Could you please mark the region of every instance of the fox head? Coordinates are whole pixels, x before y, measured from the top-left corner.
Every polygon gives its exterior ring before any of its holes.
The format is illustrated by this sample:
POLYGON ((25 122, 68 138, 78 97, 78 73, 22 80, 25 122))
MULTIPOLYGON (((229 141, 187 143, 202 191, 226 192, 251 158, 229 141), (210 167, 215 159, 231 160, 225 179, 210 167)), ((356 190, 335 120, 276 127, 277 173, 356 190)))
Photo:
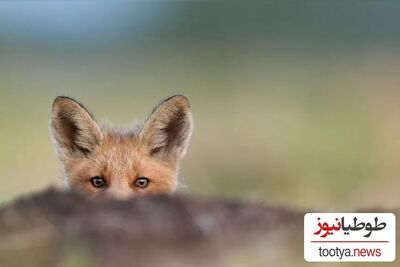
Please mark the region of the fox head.
POLYGON ((185 156, 192 130, 192 118, 190 105, 188 99, 180 94, 166 99, 156 106, 144 124, 136 130, 120 130, 104 127, 98 124, 93 117, 82 104, 70 98, 61 96, 55 99, 53 105, 50 125, 53 139, 57 149, 58 156, 63 165, 67 185, 71 188, 95 196, 103 195, 115 198, 124 199, 138 195, 149 194, 171 193, 176 190, 178 182, 177 176, 179 161, 185 156))

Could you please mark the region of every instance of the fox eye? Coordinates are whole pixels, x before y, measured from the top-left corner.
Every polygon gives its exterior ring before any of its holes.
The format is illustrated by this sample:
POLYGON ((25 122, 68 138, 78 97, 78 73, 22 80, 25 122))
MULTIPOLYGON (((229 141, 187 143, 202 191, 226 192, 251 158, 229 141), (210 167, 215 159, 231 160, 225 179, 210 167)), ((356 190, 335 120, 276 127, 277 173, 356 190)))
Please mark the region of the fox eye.
POLYGON ((93 177, 91 180, 92 185, 97 188, 101 188, 106 186, 106 182, 103 178, 96 176, 97 177, 93 177))
POLYGON ((136 187, 141 188, 145 188, 147 187, 149 183, 149 179, 145 177, 141 177, 137 179, 136 179, 134 184, 135 186, 136 187))

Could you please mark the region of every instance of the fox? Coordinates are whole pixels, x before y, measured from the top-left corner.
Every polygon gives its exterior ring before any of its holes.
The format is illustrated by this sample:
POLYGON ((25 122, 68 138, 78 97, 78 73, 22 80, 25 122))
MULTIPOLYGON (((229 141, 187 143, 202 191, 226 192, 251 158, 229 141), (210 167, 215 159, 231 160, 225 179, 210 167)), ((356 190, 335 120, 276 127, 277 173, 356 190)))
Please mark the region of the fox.
POLYGON ((175 95, 161 101, 153 110, 144 122, 130 129, 118 129, 97 122, 92 114, 79 102, 71 97, 59 96, 54 99, 51 114, 50 125, 52 140, 55 145, 58 158, 62 164, 64 178, 67 188, 83 193, 91 197, 105 196, 116 199, 126 199, 137 196, 157 194, 172 194, 177 190, 179 162, 185 157, 193 129, 193 121, 190 103, 187 97, 182 95, 175 95))

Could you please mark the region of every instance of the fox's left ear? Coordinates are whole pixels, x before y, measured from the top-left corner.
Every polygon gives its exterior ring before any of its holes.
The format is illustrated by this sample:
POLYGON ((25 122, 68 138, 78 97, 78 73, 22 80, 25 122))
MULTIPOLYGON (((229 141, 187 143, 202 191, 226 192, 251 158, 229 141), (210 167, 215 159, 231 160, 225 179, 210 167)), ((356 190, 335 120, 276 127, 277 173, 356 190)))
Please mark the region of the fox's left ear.
POLYGON ((139 134, 140 139, 148 147, 148 151, 151 155, 165 160, 176 161, 184 157, 188 146, 192 131, 193 126, 191 108, 187 97, 180 95, 176 95, 162 101, 153 111, 145 123, 139 134))

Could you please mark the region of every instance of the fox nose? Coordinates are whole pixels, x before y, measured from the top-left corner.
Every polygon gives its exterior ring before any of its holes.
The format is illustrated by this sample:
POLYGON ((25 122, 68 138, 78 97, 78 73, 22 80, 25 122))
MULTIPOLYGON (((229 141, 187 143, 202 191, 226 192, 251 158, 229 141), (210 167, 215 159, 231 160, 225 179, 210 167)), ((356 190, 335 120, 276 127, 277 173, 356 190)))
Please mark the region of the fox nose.
POLYGON ((127 187, 112 187, 107 190, 107 196, 114 199, 122 200, 126 200, 135 196, 134 192, 131 188, 127 187))

